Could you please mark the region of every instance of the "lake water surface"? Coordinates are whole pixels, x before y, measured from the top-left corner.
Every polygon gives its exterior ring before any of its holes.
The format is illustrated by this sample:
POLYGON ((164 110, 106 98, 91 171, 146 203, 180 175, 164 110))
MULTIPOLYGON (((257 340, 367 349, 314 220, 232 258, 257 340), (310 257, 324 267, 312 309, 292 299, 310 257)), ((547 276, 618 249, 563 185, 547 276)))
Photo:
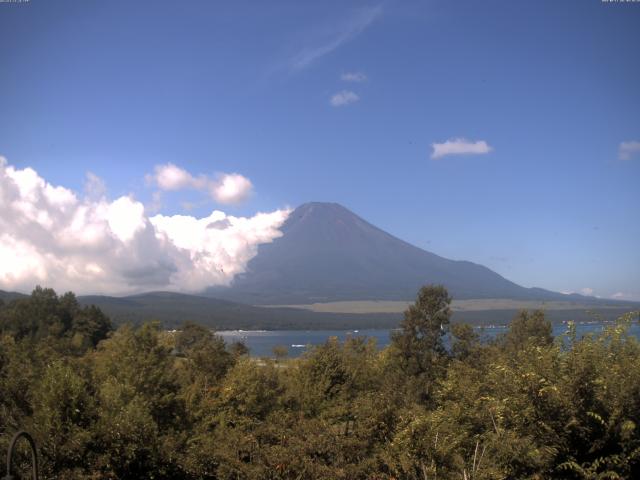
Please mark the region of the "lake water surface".
MULTIPOLYGON (((350 337, 361 336, 376 339, 378 346, 382 348, 389 345, 391 329, 363 329, 361 330, 311 330, 249 331, 237 330, 215 332, 224 338, 227 343, 241 341, 249 348, 251 356, 264 357, 271 357, 274 346, 284 346, 288 349, 289 357, 298 357, 311 346, 322 344, 331 337, 337 337, 341 342, 350 337)), ((578 338, 588 334, 598 334, 604 327, 613 324, 602 322, 592 322, 590 323, 576 323, 576 329, 578 338)), ((508 326, 486 326, 475 328, 483 339, 487 340, 507 331, 508 326)), ((568 328, 567 324, 555 324, 552 329, 555 336, 564 334, 568 328)), ((631 325, 629 332, 640 339, 640 325, 636 322, 631 325)))

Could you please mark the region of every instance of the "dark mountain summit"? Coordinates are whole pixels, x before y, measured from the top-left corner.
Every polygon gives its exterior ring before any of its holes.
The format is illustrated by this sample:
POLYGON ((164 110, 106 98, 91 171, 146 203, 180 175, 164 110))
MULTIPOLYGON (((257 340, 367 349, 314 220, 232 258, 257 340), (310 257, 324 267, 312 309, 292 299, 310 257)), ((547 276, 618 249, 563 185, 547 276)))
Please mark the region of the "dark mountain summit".
POLYGON ((256 304, 293 304, 347 300, 409 300, 414 298, 420 286, 430 283, 441 283, 447 287, 454 298, 506 298, 513 299, 568 300, 570 296, 539 289, 530 289, 519 286, 487 268, 471 262, 450 260, 416 247, 395 237, 372 225, 339 204, 314 202, 302 205, 292 212, 282 228, 283 235, 272 243, 261 245, 257 255, 249 262, 247 272, 237 277, 231 287, 209 289, 207 293, 216 297, 256 304))

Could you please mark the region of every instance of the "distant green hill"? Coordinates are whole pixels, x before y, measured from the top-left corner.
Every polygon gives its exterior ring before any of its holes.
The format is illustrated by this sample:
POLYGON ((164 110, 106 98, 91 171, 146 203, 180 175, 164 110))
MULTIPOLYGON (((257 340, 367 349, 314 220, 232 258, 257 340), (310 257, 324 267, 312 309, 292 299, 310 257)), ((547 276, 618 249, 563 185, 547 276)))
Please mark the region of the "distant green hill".
POLYGON ((27 295, 21 293, 15 292, 9 292, 0 290, 0 300, 5 301, 3 302, 7 303, 12 300, 19 298, 26 297, 27 295))
MULTIPOLYGON (((235 329, 270 329, 275 330, 290 329, 295 330, 395 328, 402 317, 402 313, 337 313, 317 312, 296 308, 269 308, 252 306, 234 302, 193 295, 164 292, 154 292, 121 298, 104 296, 89 296, 79 297, 80 303, 97 305, 117 323, 127 322, 138 323, 153 319, 162 321, 166 328, 174 328, 179 326, 185 321, 192 321, 218 330, 235 329)), ((568 320, 581 321, 595 320, 594 314, 605 320, 613 320, 624 313, 634 309, 630 306, 623 305, 618 308, 599 308, 595 306, 577 306, 573 309, 553 310, 546 310, 546 317, 553 322, 560 322, 568 320)), ((495 310, 457 311, 453 313, 453 321, 471 323, 476 325, 507 324, 517 313, 518 309, 497 309, 495 310)))
MULTIPOLYGON (((78 296, 80 304, 98 306, 116 323, 140 323, 151 320, 160 320, 165 328, 177 328, 188 320, 218 330, 244 329, 293 330, 352 329, 396 328, 402 316, 401 312, 356 313, 315 312, 304 308, 266 307, 252 306, 240 303, 194 295, 166 292, 152 292, 128 297, 94 296, 78 296)), ((596 305, 577 305, 573 308, 555 309, 546 309, 546 318, 555 323, 569 320, 588 321, 596 319, 595 315, 604 320, 612 320, 629 311, 640 309, 640 304, 630 304, 617 307, 608 306, 600 308, 596 305)), ((511 308, 453 311, 453 322, 467 322, 475 325, 508 324, 519 310, 511 308)), ((0 291, 0 298, 6 303, 26 295, 20 293, 0 291)))
POLYGON ((256 307, 239 303, 200 296, 166 292, 152 292, 123 298, 104 296, 80 296, 79 301, 83 304, 93 304, 99 307, 117 323, 128 322, 137 323, 153 319, 159 320, 168 328, 179 327, 184 321, 191 321, 220 330, 227 329, 312 329, 371 328, 391 328, 397 326, 402 314, 394 313, 360 314, 320 313, 294 308, 272 308, 256 307))

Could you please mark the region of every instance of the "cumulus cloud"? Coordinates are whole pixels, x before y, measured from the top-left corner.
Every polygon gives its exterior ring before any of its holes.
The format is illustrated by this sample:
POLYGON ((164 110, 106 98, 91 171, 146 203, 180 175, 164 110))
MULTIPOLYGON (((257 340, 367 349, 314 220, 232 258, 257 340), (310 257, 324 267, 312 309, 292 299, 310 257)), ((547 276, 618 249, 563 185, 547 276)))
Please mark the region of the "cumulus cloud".
POLYGON ((348 73, 343 73, 341 76, 341 80, 348 82, 354 82, 358 83, 363 82, 367 80, 367 76, 364 73, 360 72, 346 72, 348 73))
POLYGON ((623 299, 628 296, 624 293, 622 292, 618 292, 611 295, 612 298, 617 299, 623 299))
POLYGON ((238 203, 244 201, 250 194, 252 190, 252 183, 245 177, 239 174, 232 173, 234 174, 223 174, 217 181, 210 183, 211 193, 212 197, 216 199, 219 203, 226 204, 238 203))
POLYGON ((488 145, 486 141, 482 140, 473 142, 462 138, 457 138, 455 139, 450 139, 442 143, 433 143, 432 145, 433 151, 431 157, 433 159, 438 159, 448 155, 471 155, 486 154, 492 151, 492 147, 488 145))
MULTIPOLYGON (((252 217, 234 217, 217 210, 206 217, 150 215, 144 205, 131 196, 123 196, 109 201, 103 193, 98 199, 90 194, 81 199, 70 189, 49 184, 32 168, 16 169, 0 156, 0 289, 29 291, 37 284, 52 286, 59 290, 73 290, 79 293, 123 294, 152 290, 197 291, 213 285, 229 285, 237 274, 244 271, 248 262, 257 252, 258 244, 270 242, 281 235, 279 228, 288 216, 290 210, 279 210, 269 213, 259 213, 252 217)), ((238 179, 231 178, 231 184, 219 183, 221 197, 237 197, 237 189, 246 189, 238 179)), ((172 188, 184 181, 179 171, 173 170, 179 175, 163 177, 165 187, 172 188)), ((90 177, 89 183, 100 184, 97 177, 90 177)))
POLYGON ((207 217, 199 219, 191 216, 176 215, 172 216, 155 215, 150 220, 157 232, 163 234, 179 249, 189 252, 190 260, 189 268, 176 272, 174 276, 177 283, 187 290, 195 291, 209 285, 220 284, 229 284, 236 275, 245 271, 247 262, 257 254, 257 245, 270 242, 281 235, 278 228, 285 220, 289 212, 283 209, 272 213, 260 213, 250 218, 228 216, 220 211, 215 211, 207 217))
POLYGON ((355 93, 351 91, 346 90, 342 90, 332 96, 330 100, 330 104, 334 107, 346 106, 359 100, 359 96, 355 93))
POLYGON ((221 204, 235 204, 240 203, 245 200, 251 195, 253 188, 251 181, 247 178, 237 173, 227 173, 219 174, 216 178, 212 179, 205 175, 194 176, 184 169, 171 163, 155 166, 153 175, 147 175, 147 181, 154 184, 163 191, 173 191, 187 189, 193 189, 207 192, 215 201, 221 204))
POLYGON ((629 141, 625 142, 620 142, 618 150, 619 159, 624 160, 629 160, 635 155, 640 155, 640 141, 629 141))
POLYGON ((587 296, 593 296, 594 292, 594 289, 587 287, 583 288, 580 291, 581 294, 587 296))
POLYGON ((168 191, 185 189, 186 188, 197 188, 201 181, 195 178, 187 171, 171 163, 163 165, 157 165, 155 168, 155 174, 154 179, 160 189, 168 191))

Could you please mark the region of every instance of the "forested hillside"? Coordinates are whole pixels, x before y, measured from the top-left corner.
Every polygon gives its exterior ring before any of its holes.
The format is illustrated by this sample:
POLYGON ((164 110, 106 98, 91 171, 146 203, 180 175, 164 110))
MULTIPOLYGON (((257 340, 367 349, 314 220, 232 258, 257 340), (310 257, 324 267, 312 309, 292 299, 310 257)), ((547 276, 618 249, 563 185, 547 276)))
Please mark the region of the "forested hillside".
POLYGON ((286 359, 286 348, 277 349, 275 360, 249 358, 241 345, 227 345, 208 329, 189 323, 176 333, 165 332, 155 323, 115 329, 99 308, 80 306, 72 293, 59 296, 49 289, 36 289, 31 296, 0 304, 0 447, 5 451, 11 435, 21 427, 33 433, 40 450, 42 478, 89 479, 421 479, 557 479, 640 478, 640 343, 625 330, 638 316, 631 313, 597 337, 577 338, 571 326, 564 337, 554 339, 543 312, 521 312, 515 317, 507 334, 490 344, 482 344, 470 326, 450 323, 450 299, 444 287, 423 287, 388 348, 380 351, 373 342, 357 337, 343 343, 331 339, 297 360, 286 359), (443 335, 450 331, 453 339, 450 350, 443 347, 443 335))

